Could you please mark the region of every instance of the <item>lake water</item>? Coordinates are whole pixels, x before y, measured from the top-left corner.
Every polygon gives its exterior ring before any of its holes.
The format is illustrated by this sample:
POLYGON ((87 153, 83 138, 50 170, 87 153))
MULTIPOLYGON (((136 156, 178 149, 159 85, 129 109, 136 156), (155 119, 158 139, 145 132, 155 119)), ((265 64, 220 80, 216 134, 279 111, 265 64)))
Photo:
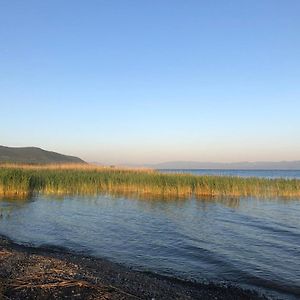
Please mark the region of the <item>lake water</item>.
POLYGON ((96 197, 51 197, 39 196, 24 200, 14 200, 4 199, 0 200, 0 233, 7 236, 20 243, 32 244, 38 246, 44 245, 63 246, 77 252, 104 258, 138 269, 191 280, 202 281, 229 282, 245 287, 257 289, 276 299, 300 299, 300 199, 257 199, 253 198, 211 199, 138 199, 134 197, 100 195, 96 197))
POLYGON ((157 171, 164 173, 178 173, 198 175, 208 175, 229 176, 250 177, 271 178, 275 178, 296 179, 300 179, 300 170, 234 170, 214 169, 160 169, 157 171))

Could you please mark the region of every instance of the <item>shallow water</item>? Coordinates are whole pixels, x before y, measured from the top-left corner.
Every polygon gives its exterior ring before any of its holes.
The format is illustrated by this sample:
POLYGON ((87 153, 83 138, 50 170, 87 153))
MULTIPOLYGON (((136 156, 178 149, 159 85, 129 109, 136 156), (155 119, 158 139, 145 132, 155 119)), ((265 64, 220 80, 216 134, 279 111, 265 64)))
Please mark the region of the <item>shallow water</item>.
POLYGON ((300 179, 300 170, 235 170, 215 169, 159 169, 160 172, 165 173, 180 173, 198 175, 206 175, 229 176, 248 177, 271 178, 275 178, 296 179, 300 179))
POLYGON ((78 252, 105 258, 142 270, 199 281, 231 282, 246 287, 255 288, 273 297, 279 297, 283 299, 297 299, 300 295, 300 199, 282 200, 278 199, 260 200, 251 198, 235 199, 170 199, 166 200, 152 199, 138 199, 127 197, 102 195, 95 197, 67 197, 61 198, 40 196, 26 200, 12 200, 4 199, 0 201, 0 233, 7 236, 20 243, 29 243, 37 246, 44 245, 63 246, 78 252))

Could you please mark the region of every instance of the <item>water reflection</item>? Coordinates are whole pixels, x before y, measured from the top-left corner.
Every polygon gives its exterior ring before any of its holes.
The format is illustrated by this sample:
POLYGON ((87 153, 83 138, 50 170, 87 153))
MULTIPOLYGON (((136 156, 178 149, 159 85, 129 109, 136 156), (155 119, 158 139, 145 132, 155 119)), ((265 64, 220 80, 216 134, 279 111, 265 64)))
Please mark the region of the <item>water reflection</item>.
POLYGON ((105 258, 141 269, 200 281, 204 280, 229 281, 248 287, 256 287, 277 296, 282 294, 284 298, 296 299, 300 292, 300 199, 272 199, 203 197, 199 198, 191 197, 187 198, 177 197, 160 198, 155 196, 118 193, 113 195, 106 194, 88 197, 72 196, 67 195, 58 197, 37 196, 26 199, 1 199, 0 204, 0 233, 22 242, 43 245, 47 244, 67 247, 73 250, 105 258))
POLYGON ((175 195, 148 194, 129 192, 113 192, 108 193, 85 195, 74 195, 70 194, 50 195, 24 195, 0 197, 0 213, 11 210, 21 208, 38 199, 51 199, 57 201, 62 201, 70 199, 79 199, 87 203, 95 205, 102 205, 98 198, 100 198, 116 200, 121 199, 132 201, 138 201, 135 205, 140 205, 145 209, 148 205, 150 208, 159 207, 161 208, 169 205, 179 207, 184 207, 185 204, 194 201, 196 205, 199 209, 205 210, 213 205, 219 204, 234 209, 239 209, 241 202, 245 202, 245 199, 253 201, 253 203, 258 205, 261 201, 266 202, 270 201, 273 203, 277 202, 282 203, 287 203, 297 201, 299 200, 289 197, 267 198, 242 197, 234 196, 193 196, 189 195, 185 196, 181 195, 175 195))
POLYGON ((21 210, 26 206, 32 201, 34 201, 34 199, 32 197, 28 196, 19 196, 17 197, 7 196, 5 197, 0 197, 0 218, 10 218, 13 211, 17 210, 21 210))

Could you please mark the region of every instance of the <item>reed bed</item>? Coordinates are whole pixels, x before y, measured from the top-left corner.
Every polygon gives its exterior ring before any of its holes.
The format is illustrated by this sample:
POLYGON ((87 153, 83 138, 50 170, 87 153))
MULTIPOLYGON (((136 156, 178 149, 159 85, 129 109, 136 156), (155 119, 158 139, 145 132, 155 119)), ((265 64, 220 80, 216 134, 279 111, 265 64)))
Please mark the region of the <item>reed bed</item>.
POLYGON ((198 176, 186 174, 164 174, 148 169, 135 169, 99 167, 91 165, 46 165, 42 166, 26 165, 0 165, 0 195, 9 196, 16 195, 21 196, 39 193, 60 195, 67 194, 93 195, 101 193, 134 193, 138 195, 148 195, 166 197, 189 197, 193 195, 197 197, 206 196, 210 197, 219 196, 244 196, 267 197, 300 197, 300 180, 294 179, 275 179, 249 178, 218 176, 198 176))
POLYGON ((79 170, 110 170, 114 169, 121 170, 132 170, 140 172, 151 172, 155 171, 153 169, 145 168, 132 168, 120 166, 104 166, 84 163, 84 164, 77 163, 61 164, 29 164, 7 163, 0 163, 0 168, 16 169, 43 170, 58 170, 56 169, 63 170, 74 170, 72 169, 79 170))

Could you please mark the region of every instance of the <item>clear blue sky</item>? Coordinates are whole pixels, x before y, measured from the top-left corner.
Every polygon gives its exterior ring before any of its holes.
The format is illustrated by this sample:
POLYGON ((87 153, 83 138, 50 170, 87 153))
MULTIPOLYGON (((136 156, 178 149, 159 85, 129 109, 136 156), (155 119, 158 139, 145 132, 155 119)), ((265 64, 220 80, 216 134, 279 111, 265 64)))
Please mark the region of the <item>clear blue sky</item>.
POLYGON ((86 160, 109 163, 156 162, 175 160, 219 161, 292 160, 300 159, 300 0, 263 0, 169 1, 123 0, 73 1, 50 0, 22 1, 7 0, 0 3, 0 144, 11 146, 35 146, 79 156, 86 160))

